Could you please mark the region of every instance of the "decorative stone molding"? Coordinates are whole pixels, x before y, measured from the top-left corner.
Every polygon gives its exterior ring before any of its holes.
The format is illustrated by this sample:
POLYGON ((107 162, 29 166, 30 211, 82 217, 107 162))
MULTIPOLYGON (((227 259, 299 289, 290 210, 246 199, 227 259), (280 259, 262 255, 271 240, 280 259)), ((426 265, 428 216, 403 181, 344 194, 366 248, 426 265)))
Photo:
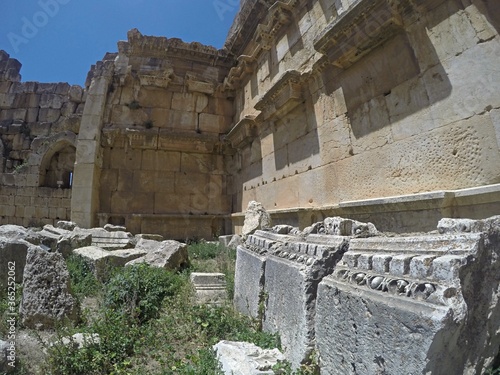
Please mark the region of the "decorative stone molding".
POLYGON ((254 139, 258 136, 258 132, 254 116, 247 116, 238 122, 225 137, 231 143, 232 147, 236 149, 240 149, 251 143, 253 139, 254 139))
POLYGON ((250 45, 248 39, 252 40, 254 45, 256 46, 251 55, 240 55, 237 65, 231 69, 224 82, 223 89, 236 89, 246 76, 254 71, 256 62, 262 51, 270 50, 276 38, 283 27, 291 23, 294 16, 295 11, 301 7, 301 1, 297 0, 288 0, 288 2, 267 0, 261 1, 254 5, 253 11, 247 10, 248 14, 246 13, 244 8, 253 2, 249 1, 244 4, 241 13, 243 18, 253 16, 257 22, 247 23, 247 19, 238 21, 243 23, 240 30, 232 34, 232 29, 225 46, 232 52, 237 54, 242 53, 241 49, 234 46, 238 39, 245 39, 244 45, 250 45), (264 13, 262 10, 262 5, 267 9, 264 13), (258 24, 259 19, 264 21, 258 24), (250 38, 247 36, 254 35, 250 38))
POLYGON ((289 112, 299 105, 303 100, 303 93, 302 78, 300 72, 293 70, 289 70, 283 74, 283 75, 267 93, 259 100, 254 108, 263 112, 258 117, 264 120, 280 117, 289 112))
POLYGON ((357 2, 347 11, 333 21, 330 25, 326 27, 325 31, 316 38, 314 45, 316 50, 326 55, 333 64, 342 68, 347 68, 362 57, 390 38, 402 29, 403 22, 396 5, 399 1, 396 2, 387 0, 362 0, 357 2))

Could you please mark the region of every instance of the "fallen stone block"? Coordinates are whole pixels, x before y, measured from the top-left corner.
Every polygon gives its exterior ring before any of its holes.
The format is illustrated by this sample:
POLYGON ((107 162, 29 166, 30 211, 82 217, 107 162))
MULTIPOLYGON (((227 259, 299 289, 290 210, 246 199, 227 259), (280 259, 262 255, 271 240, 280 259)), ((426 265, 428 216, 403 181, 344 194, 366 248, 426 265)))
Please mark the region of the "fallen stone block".
POLYGON ((164 238, 162 235, 156 234, 138 234, 135 236, 138 242, 141 239, 149 240, 160 241, 160 242, 164 240, 164 238))
POLYGON ((218 237, 219 241, 219 244, 221 248, 227 248, 234 235, 224 235, 218 237))
POLYGON ((237 255, 235 269, 234 297, 233 302, 236 310, 241 313, 256 319, 261 319, 263 314, 264 292, 264 284, 265 264, 268 252, 275 252, 287 241, 299 241, 300 237, 285 236, 265 231, 258 231, 254 234, 248 236, 246 242, 237 247, 237 255))
POLYGON ((221 341, 213 347, 215 353, 225 375, 250 375, 273 374, 272 367, 281 361, 285 360, 284 355, 277 349, 263 349, 251 343, 241 342, 221 341))
POLYGON ((319 286, 316 310, 316 338, 322 374, 452 374, 482 374, 497 356, 500 343, 500 306, 498 299, 500 264, 500 225, 467 221, 467 232, 472 228, 488 228, 488 232, 458 233, 443 235, 432 235, 386 238, 381 237, 351 240, 349 249, 337 266, 333 274, 324 278, 319 286))
POLYGON ((71 336, 61 338, 60 342, 64 345, 68 347, 72 347, 76 349, 81 349, 88 346, 93 345, 97 345, 101 342, 99 334, 77 333, 71 336))
POLYGON ((74 232, 85 233, 90 233, 92 236, 92 246, 100 247, 106 250, 110 250, 127 249, 135 247, 135 238, 131 233, 123 231, 119 231, 109 232, 103 228, 99 228, 85 229, 77 228, 74 232))
POLYGON ((194 272, 190 274, 190 279, 195 291, 195 304, 223 305, 227 300, 227 294, 225 276, 223 273, 200 273, 194 272))
POLYGON ((245 215, 244 224, 242 230, 242 236, 245 240, 248 235, 253 233, 257 230, 265 229, 271 227, 272 220, 270 215, 265 209, 261 203, 254 201, 250 201, 246 210, 245 215))
POLYGON ((74 222, 70 221, 59 221, 56 223, 56 227, 62 229, 71 231, 75 229, 77 226, 78 225, 74 222))
POLYGON ((33 245, 21 239, 14 240, 4 237, 0 237, 0 287, 5 288, 12 279, 17 283, 22 283, 28 248, 33 245))
POLYGON ((73 254, 81 257, 87 261, 91 268, 94 274, 98 280, 103 280, 107 277, 110 267, 123 267, 129 262, 143 256, 148 252, 140 249, 129 249, 109 251, 95 246, 89 246, 87 247, 79 248, 74 250, 73 254))
MULTIPOLYGON (((126 264, 126 266, 131 266, 145 263, 153 267, 163 268, 167 270, 178 270, 187 267, 189 264, 189 260, 187 248, 187 245, 173 240, 168 240, 160 242, 157 250, 150 251, 145 255, 137 259, 131 261, 126 264)), ((148 240, 140 240, 143 241, 150 241, 148 240)))
POLYGON ((70 232, 70 233, 61 237, 58 241, 56 245, 56 251, 62 254, 64 258, 68 258, 72 253, 74 249, 90 246, 92 242, 92 237, 90 233, 78 233, 70 232))
POLYGON ((318 285, 322 278, 332 273, 336 264, 348 248, 349 238, 340 236, 310 235, 306 240, 291 242, 285 242, 277 251, 268 254, 265 264, 264 299, 263 317, 262 326, 264 331, 279 334, 284 354, 294 368, 298 368, 302 364, 308 362, 315 348, 315 335, 314 331, 316 307, 316 296, 318 285))
POLYGON ((64 259, 61 254, 46 251, 39 247, 35 246, 31 246, 28 251, 23 278, 23 293, 20 308, 20 315, 22 324, 28 328, 39 329, 45 329, 54 328, 56 322, 66 319, 73 321, 79 320, 79 310, 77 300, 71 295, 70 286, 70 277, 64 259))
POLYGON ((122 226, 114 225, 110 224, 106 224, 105 226, 104 224, 104 229, 109 232, 126 232, 126 227, 122 226))

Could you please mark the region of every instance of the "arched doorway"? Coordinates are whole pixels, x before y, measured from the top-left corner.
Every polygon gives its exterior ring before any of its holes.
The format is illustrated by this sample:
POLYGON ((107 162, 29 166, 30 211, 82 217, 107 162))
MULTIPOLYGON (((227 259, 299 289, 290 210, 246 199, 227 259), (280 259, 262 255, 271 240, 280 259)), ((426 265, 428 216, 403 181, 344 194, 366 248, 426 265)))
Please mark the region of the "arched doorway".
POLYGON ((60 142, 47 152, 44 157, 40 166, 40 175, 39 184, 43 187, 60 188, 67 189, 72 187, 73 179, 73 175, 76 153, 76 148, 72 145, 66 142, 60 142))

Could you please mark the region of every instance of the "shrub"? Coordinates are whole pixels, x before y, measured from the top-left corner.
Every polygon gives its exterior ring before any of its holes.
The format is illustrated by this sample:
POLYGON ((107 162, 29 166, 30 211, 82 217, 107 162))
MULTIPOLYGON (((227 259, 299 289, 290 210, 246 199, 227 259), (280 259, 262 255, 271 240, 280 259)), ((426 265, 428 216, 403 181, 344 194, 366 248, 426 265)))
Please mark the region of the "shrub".
POLYGON ((145 264, 132 267, 128 267, 118 270, 110 280, 106 288, 104 299, 104 306, 110 309, 119 310, 133 320, 142 323, 158 316, 164 297, 175 295, 180 289, 182 282, 179 276, 159 268, 151 267, 145 264))
POLYGON ((93 273, 90 266, 81 256, 71 255, 66 261, 70 277, 72 290, 80 299, 84 297, 96 295, 100 288, 100 285, 93 273))
POLYGON ((217 243, 210 243, 203 241, 196 243, 191 243, 189 246, 188 251, 190 259, 196 259, 200 260, 215 259, 220 252, 219 247, 217 243))

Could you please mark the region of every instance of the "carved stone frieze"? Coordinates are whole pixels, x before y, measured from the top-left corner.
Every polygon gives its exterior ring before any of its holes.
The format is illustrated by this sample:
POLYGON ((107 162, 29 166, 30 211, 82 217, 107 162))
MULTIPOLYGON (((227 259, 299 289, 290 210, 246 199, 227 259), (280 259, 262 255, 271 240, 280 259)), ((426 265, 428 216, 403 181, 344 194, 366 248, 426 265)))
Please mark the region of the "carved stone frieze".
POLYGON ((258 135, 258 131, 254 116, 247 116, 238 122, 225 137, 231 143, 232 147, 236 149, 240 149, 251 143, 258 135))
POLYGON ((261 115, 258 116, 263 120, 273 119, 273 118, 282 116, 298 106, 303 100, 303 90, 302 77, 299 71, 289 70, 283 74, 269 91, 259 100, 255 106, 256 109, 261 111, 261 115))
POLYGON ((403 21, 401 16, 398 11, 397 5, 398 1, 382 0, 362 0, 357 2, 347 11, 333 21, 316 39, 314 45, 316 50, 326 55, 333 64, 342 68, 347 68, 366 54, 390 38, 396 33, 402 30, 403 21))

